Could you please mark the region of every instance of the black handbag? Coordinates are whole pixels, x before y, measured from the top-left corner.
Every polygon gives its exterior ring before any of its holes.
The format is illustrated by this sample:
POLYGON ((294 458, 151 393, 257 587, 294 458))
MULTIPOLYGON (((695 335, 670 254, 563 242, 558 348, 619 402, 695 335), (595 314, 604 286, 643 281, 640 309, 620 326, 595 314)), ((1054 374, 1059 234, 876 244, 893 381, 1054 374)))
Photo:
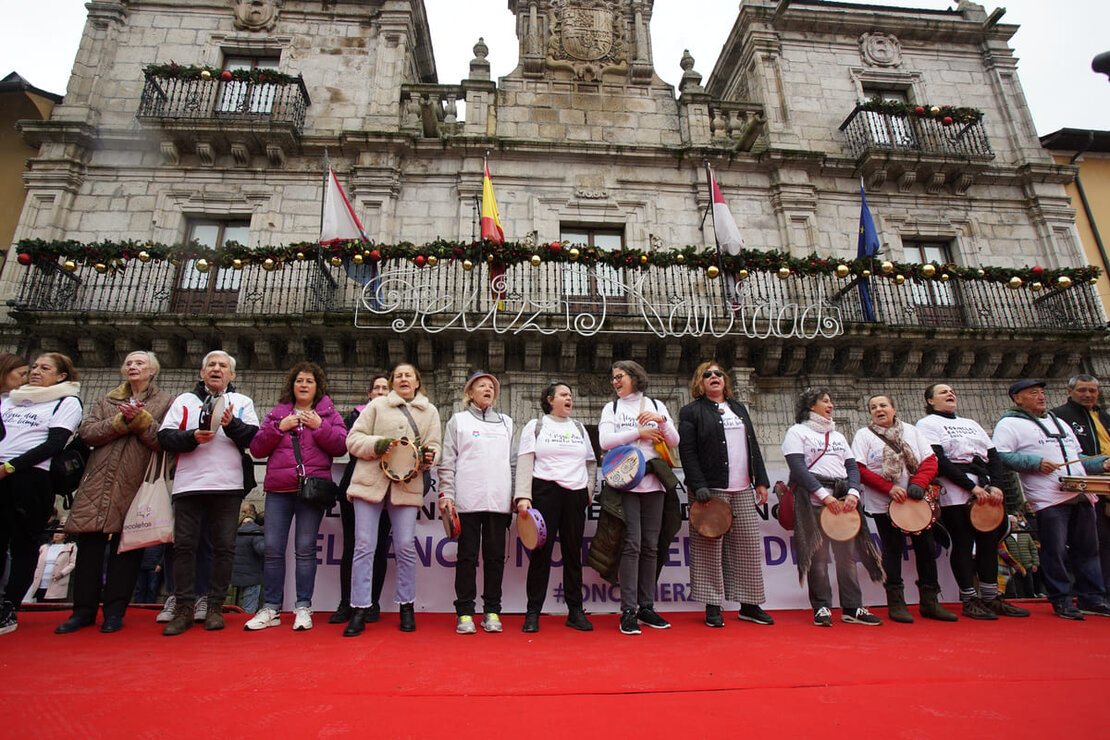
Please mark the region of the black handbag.
POLYGON ((292 430, 291 435, 298 477, 298 485, 297 498, 311 505, 327 510, 332 508, 338 499, 339 487, 332 479, 322 477, 306 476, 300 448, 299 434, 292 430))

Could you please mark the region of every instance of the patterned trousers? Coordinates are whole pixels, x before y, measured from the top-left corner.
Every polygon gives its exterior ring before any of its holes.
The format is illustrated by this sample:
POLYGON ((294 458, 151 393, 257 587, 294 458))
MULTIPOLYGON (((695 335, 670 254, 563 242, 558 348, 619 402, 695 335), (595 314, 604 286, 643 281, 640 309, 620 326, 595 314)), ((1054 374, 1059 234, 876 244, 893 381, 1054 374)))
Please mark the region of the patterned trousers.
POLYGON ((745 604, 759 605, 766 600, 762 571, 759 522, 755 506, 755 492, 752 487, 738 492, 711 490, 712 495, 727 502, 733 514, 733 521, 730 530, 720 538, 709 539, 690 529, 690 578, 692 599, 710 605, 719 606, 723 600, 745 604))

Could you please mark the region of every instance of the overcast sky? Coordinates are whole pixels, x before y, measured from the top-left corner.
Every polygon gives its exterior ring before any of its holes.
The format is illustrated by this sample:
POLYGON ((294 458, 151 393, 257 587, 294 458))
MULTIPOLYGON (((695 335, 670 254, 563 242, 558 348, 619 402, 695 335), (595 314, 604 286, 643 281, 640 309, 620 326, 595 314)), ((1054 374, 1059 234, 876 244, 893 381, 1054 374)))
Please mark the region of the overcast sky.
MULTIPOLYGON (((1006 0, 1004 22, 1023 26, 1011 42, 1018 56, 1020 77, 1040 135, 1065 127, 1110 130, 1110 83, 1105 76, 1091 72, 1090 63, 1095 54, 1110 50, 1110 0, 1006 0)), ((87 14, 82 0, 5 0, 0 29, 0 77, 14 71, 39 88, 63 95, 87 14)), ((489 58, 494 78, 508 73, 517 63, 517 47, 513 19, 506 0, 426 0, 440 83, 454 83, 466 77, 474 43, 482 35, 490 49, 489 58)), ((676 86, 681 74, 679 63, 683 49, 689 49, 696 61, 695 69, 707 79, 736 16, 737 0, 655 0, 652 26, 653 54, 656 70, 664 80, 676 86)), ((884 0, 879 4, 944 9, 955 5, 947 0, 884 0)), ((985 2, 988 12, 996 6, 985 2)))

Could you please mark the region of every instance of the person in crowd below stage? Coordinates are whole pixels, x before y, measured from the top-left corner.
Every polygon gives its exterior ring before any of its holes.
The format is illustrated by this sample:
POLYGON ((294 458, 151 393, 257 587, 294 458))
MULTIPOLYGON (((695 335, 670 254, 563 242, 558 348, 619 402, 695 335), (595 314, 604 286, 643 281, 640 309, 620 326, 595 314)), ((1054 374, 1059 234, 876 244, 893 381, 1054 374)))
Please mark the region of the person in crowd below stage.
POLYGON ((258 514, 242 513, 236 539, 236 547, 231 584, 238 590, 242 607, 245 612, 253 614, 258 612, 261 598, 266 550, 264 540, 264 531, 254 518, 258 514))
POLYGON ((420 472, 434 466, 440 450, 441 433, 439 412, 425 396, 419 371, 410 363, 400 363, 390 373, 391 392, 368 403, 352 426, 347 439, 348 452, 358 459, 347 494, 355 508, 355 548, 352 571, 351 603, 353 615, 342 633, 349 638, 361 634, 371 614, 371 590, 378 530, 381 513, 388 510, 394 531, 393 539, 396 564, 396 601, 399 605, 400 631, 415 632, 416 561, 415 524, 424 493, 424 479, 420 472), (408 448, 398 441, 405 437, 415 449, 418 462, 415 475, 404 481, 390 479, 382 465, 382 458, 391 455, 395 447, 408 448))
POLYGON ((143 556, 142 548, 121 553, 117 549, 125 517, 143 481, 152 456, 160 451, 157 430, 172 401, 171 395, 159 389, 155 380, 161 366, 153 352, 137 351, 126 355, 121 370, 124 382, 96 403, 79 427, 78 433, 93 449, 74 499, 65 530, 76 535, 81 556, 74 575, 74 602, 72 615, 55 629, 56 634, 66 634, 94 624, 97 610, 103 604, 102 632, 109 633, 122 629, 125 611, 134 591, 143 556))
MULTIPOLYGON (((340 483, 339 505, 343 537, 343 546, 340 564, 340 602, 336 610, 329 619, 329 624, 346 624, 353 614, 350 604, 352 562, 354 551, 354 531, 355 521, 353 505, 346 495, 357 460, 352 456, 349 460, 340 483)), ((388 511, 383 509, 381 513, 374 559, 371 597, 372 603, 366 619, 366 623, 376 623, 380 618, 380 598, 384 583, 388 562, 389 538, 392 528, 388 511)), ((383 374, 373 376, 367 396, 369 401, 389 393, 389 377, 383 374)), ((349 430, 364 408, 364 404, 357 407, 344 418, 345 424, 349 430)))
POLYGON ((0 416, 5 434, 0 443, 0 574, 4 571, 5 561, 10 550, 9 576, 0 608, 0 635, 15 631, 18 626, 16 612, 22 598, 31 585, 38 558, 39 538, 54 508, 55 496, 51 481, 50 466, 52 457, 62 451, 82 420, 82 406, 78 396, 80 390, 79 375, 68 356, 52 352, 39 355, 29 369, 29 383, 10 391, 0 404, 0 416))
POLYGON ((566 383, 552 382, 541 393, 542 416, 527 423, 521 433, 518 448, 515 502, 519 516, 527 516, 528 507, 534 507, 542 515, 547 528, 547 540, 531 554, 526 577, 527 607, 522 631, 528 633, 539 632, 539 619, 546 597, 556 535, 561 545, 564 599, 568 609, 567 626, 580 631, 592 631, 593 627, 583 610, 581 553, 587 507, 592 499, 596 473, 596 461, 591 443, 583 425, 571 417, 573 398, 571 389, 566 383))
POLYGON ((27 382, 29 368, 27 360, 21 356, 5 352, 0 354, 0 399, 5 398, 9 392, 23 385, 27 382))
POLYGON ((229 588, 233 566, 238 515, 242 497, 253 484, 253 462, 246 452, 259 427, 252 399, 235 391, 231 383, 236 377, 234 358, 222 350, 208 352, 203 361, 198 384, 192 391, 182 394, 173 401, 158 433, 158 441, 165 450, 178 453, 176 472, 172 491, 174 504, 174 567, 176 583, 174 616, 162 632, 168 636, 179 635, 192 626, 194 619, 196 552, 203 514, 208 513, 214 552, 204 628, 217 631, 226 625, 221 610, 229 588), (219 418, 207 419, 222 399, 224 410, 219 418))
MULTIPOLYGON (((626 522, 626 532, 619 570, 621 597, 620 631, 624 634, 640 634, 640 623, 656 629, 667 629, 671 624, 654 610, 654 596, 664 504, 664 485, 656 474, 648 471, 638 484, 620 494, 626 522)), ((644 395, 648 385, 648 374, 638 362, 626 360, 612 364, 612 384, 618 399, 603 407, 598 429, 600 446, 607 451, 623 445, 634 445, 646 460, 659 457, 654 444, 661 442, 673 447, 679 443, 679 433, 665 405, 644 395)))
POLYGON ((1028 529, 1027 521, 1022 513, 1016 516, 1016 523, 1007 539, 1007 547, 1014 557, 1021 565, 1025 573, 1012 581, 1013 587, 1013 595, 1019 598, 1033 598, 1036 594, 1034 582, 1035 575, 1039 570, 1040 562, 1038 549, 1034 540, 1028 529))
POLYGON ((837 431, 832 417, 834 408, 829 389, 822 387, 809 387, 802 392, 795 403, 795 424, 788 429, 781 447, 790 471, 790 483, 795 489, 795 538, 799 577, 808 580, 809 599, 814 612, 814 625, 822 627, 832 627, 832 595, 828 572, 828 553, 830 543, 834 555, 843 622, 873 626, 882 624, 863 604, 855 566, 857 551, 873 581, 882 582, 883 575, 877 551, 864 525, 854 539, 844 542, 830 540, 819 525, 819 511, 826 506, 835 516, 856 511, 861 494, 858 466, 845 437, 837 431))
POLYGON ((69 540, 65 532, 55 530, 51 543, 40 546, 38 561, 32 582, 34 602, 50 602, 65 601, 69 593, 70 576, 77 564, 77 544, 69 540))
POLYGON ((734 516, 731 528, 720 538, 707 538, 690 528, 690 581, 692 599, 706 603, 705 623, 710 627, 725 627, 720 605, 723 600, 740 603, 739 619, 770 626, 775 621, 760 606, 766 599, 762 571, 761 541, 756 506, 767 503, 769 481, 753 425, 745 406, 733 398, 731 378, 716 362, 703 362, 696 368, 690 387, 693 401, 679 411, 679 449, 685 474, 685 486, 696 503, 707 504, 713 496, 727 502, 734 516))
POLYGON ((498 379, 488 373, 476 372, 468 379, 463 390, 463 411, 452 415, 443 434, 442 454, 438 470, 440 512, 458 511, 462 531, 458 538, 455 586, 456 633, 473 635, 476 631, 473 618, 477 593, 476 577, 479 549, 483 565, 483 630, 492 633, 502 632, 501 613, 502 584, 506 549, 506 533, 510 523, 513 492, 513 424, 511 418, 494 410, 500 391, 498 379))
MULTIPOLYGON (((1096 377, 1086 374, 1079 374, 1069 379, 1067 387, 1068 402, 1051 410, 1070 425, 1080 445, 1084 457, 1110 453, 1110 415, 1100 403, 1100 383, 1096 377)), ((1096 518, 1096 529, 1098 541, 1100 566, 1105 588, 1110 592, 1110 501, 1104 499, 1095 502, 1096 518)))
POLYGON ((926 415, 915 424, 929 442, 937 458, 940 490, 941 520, 951 539, 950 565, 959 589, 963 617, 986 621, 997 620, 999 616, 1020 617, 1029 616, 1029 611, 1009 603, 997 592, 997 545, 1004 532, 1005 522, 992 532, 979 532, 971 523, 969 501, 1002 506, 1003 495, 1000 485, 1004 471, 994 444, 978 422, 957 415, 957 397, 951 385, 936 383, 927 387, 924 393, 926 415))
POLYGON ((244 626, 247 631, 279 626, 285 580, 285 557, 291 523, 296 520, 294 539, 296 596, 293 630, 302 631, 312 629, 311 605, 316 573, 316 541, 325 510, 298 497, 299 479, 313 477, 331 479, 332 458, 345 453, 347 429, 328 394, 325 372, 314 362, 299 362, 288 372, 278 405, 264 419, 249 448, 255 458, 268 457, 264 482, 266 502, 264 598, 262 609, 244 626))
POLYGON ((1110 457, 1100 456, 1076 462, 1084 457, 1079 443, 1069 425, 1047 410, 1044 380, 1022 380, 1010 385, 1009 394, 1015 406, 1006 412, 995 427, 993 441, 1004 464, 1018 473, 1027 499, 1035 508, 1042 549, 1040 559, 1050 601, 1057 616, 1067 619, 1082 620, 1084 614, 1110 617, 1110 608, 1099 563, 1094 504, 1096 498, 1062 490, 1061 477, 1102 474, 1110 470, 1110 457), (1069 563, 1074 574, 1077 605, 1070 603, 1072 586, 1068 573, 1069 563))
MULTIPOLYGON (((902 573, 902 561, 906 533, 894 524, 888 510, 892 503, 903 503, 908 499, 922 501, 937 471, 937 460, 927 439, 913 426, 898 419, 896 403, 887 395, 873 395, 867 401, 872 423, 856 432, 852 446, 863 486, 863 503, 865 512, 874 519, 881 543, 889 617, 893 622, 912 623, 913 618, 906 606, 902 573)), ((911 542, 915 553, 921 616, 942 621, 956 621, 958 617, 941 606, 938 599, 940 590, 938 576, 935 539, 931 528, 911 535, 911 542)))
POLYGON ((136 583, 136 587, 132 602, 138 604, 156 604, 162 583, 162 575, 164 571, 164 561, 167 547, 164 543, 147 547, 142 549, 143 554, 136 583))

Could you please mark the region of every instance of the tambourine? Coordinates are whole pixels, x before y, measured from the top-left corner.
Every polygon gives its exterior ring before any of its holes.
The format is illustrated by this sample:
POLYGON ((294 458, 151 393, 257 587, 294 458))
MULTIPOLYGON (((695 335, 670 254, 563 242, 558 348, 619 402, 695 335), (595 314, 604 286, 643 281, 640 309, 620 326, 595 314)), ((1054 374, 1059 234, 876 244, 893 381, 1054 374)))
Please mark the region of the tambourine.
POLYGON ((611 487, 618 490, 630 490, 640 483, 646 473, 646 464, 644 456, 637 447, 630 445, 622 445, 611 450, 604 456, 602 464, 602 476, 611 487))
POLYGON ((827 507, 822 506, 820 517, 820 527, 829 539, 840 542, 846 542, 852 540, 860 531, 862 522, 858 508, 848 512, 834 513, 827 507))
POLYGON ((205 431, 216 431, 220 428, 226 404, 226 399, 224 394, 214 396, 210 396, 205 400, 198 418, 198 429, 205 431))
POLYGON ((1095 476, 1061 476, 1061 487, 1063 491, 1068 492, 1103 495, 1110 495, 1110 475, 1106 476, 1099 475, 1095 476))
POLYGON ((888 507, 888 514, 893 524, 906 534, 916 535, 931 528, 936 521, 937 507, 936 502, 927 496, 923 499, 917 500, 908 498, 901 502, 891 501, 888 507))
POLYGON ((691 502, 689 506, 689 519, 690 527, 700 535, 710 539, 715 539, 724 535, 731 527, 733 520, 733 515, 729 504, 719 497, 711 496, 707 503, 691 502))
POLYGON ((1001 503, 995 504, 982 504, 973 499, 967 503, 971 524, 977 531, 986 533, 995 531, 1006 518, 1005 508, 1001 503))
POLYGON ((387 477, 396 482, 406 482, 412 479, 419 473, 420 453, 419 449, 405 437, 395 441, 380 460, 381 469, 387 477))
POLYGON ((545 521, 541 513, 537 509, 528 508, 524 514, 518 514, 517 522, 518 534, 522 543, 530 550, 534 550, 544 545, 547 538, 547 530, 545 521))
POLYGON ((441 511, 441 519, 446 536, 450 539, 456 539, 461 533, 461 524, 459 515, 456 507, 452 506, 448 506, 447 508, 441 511))

